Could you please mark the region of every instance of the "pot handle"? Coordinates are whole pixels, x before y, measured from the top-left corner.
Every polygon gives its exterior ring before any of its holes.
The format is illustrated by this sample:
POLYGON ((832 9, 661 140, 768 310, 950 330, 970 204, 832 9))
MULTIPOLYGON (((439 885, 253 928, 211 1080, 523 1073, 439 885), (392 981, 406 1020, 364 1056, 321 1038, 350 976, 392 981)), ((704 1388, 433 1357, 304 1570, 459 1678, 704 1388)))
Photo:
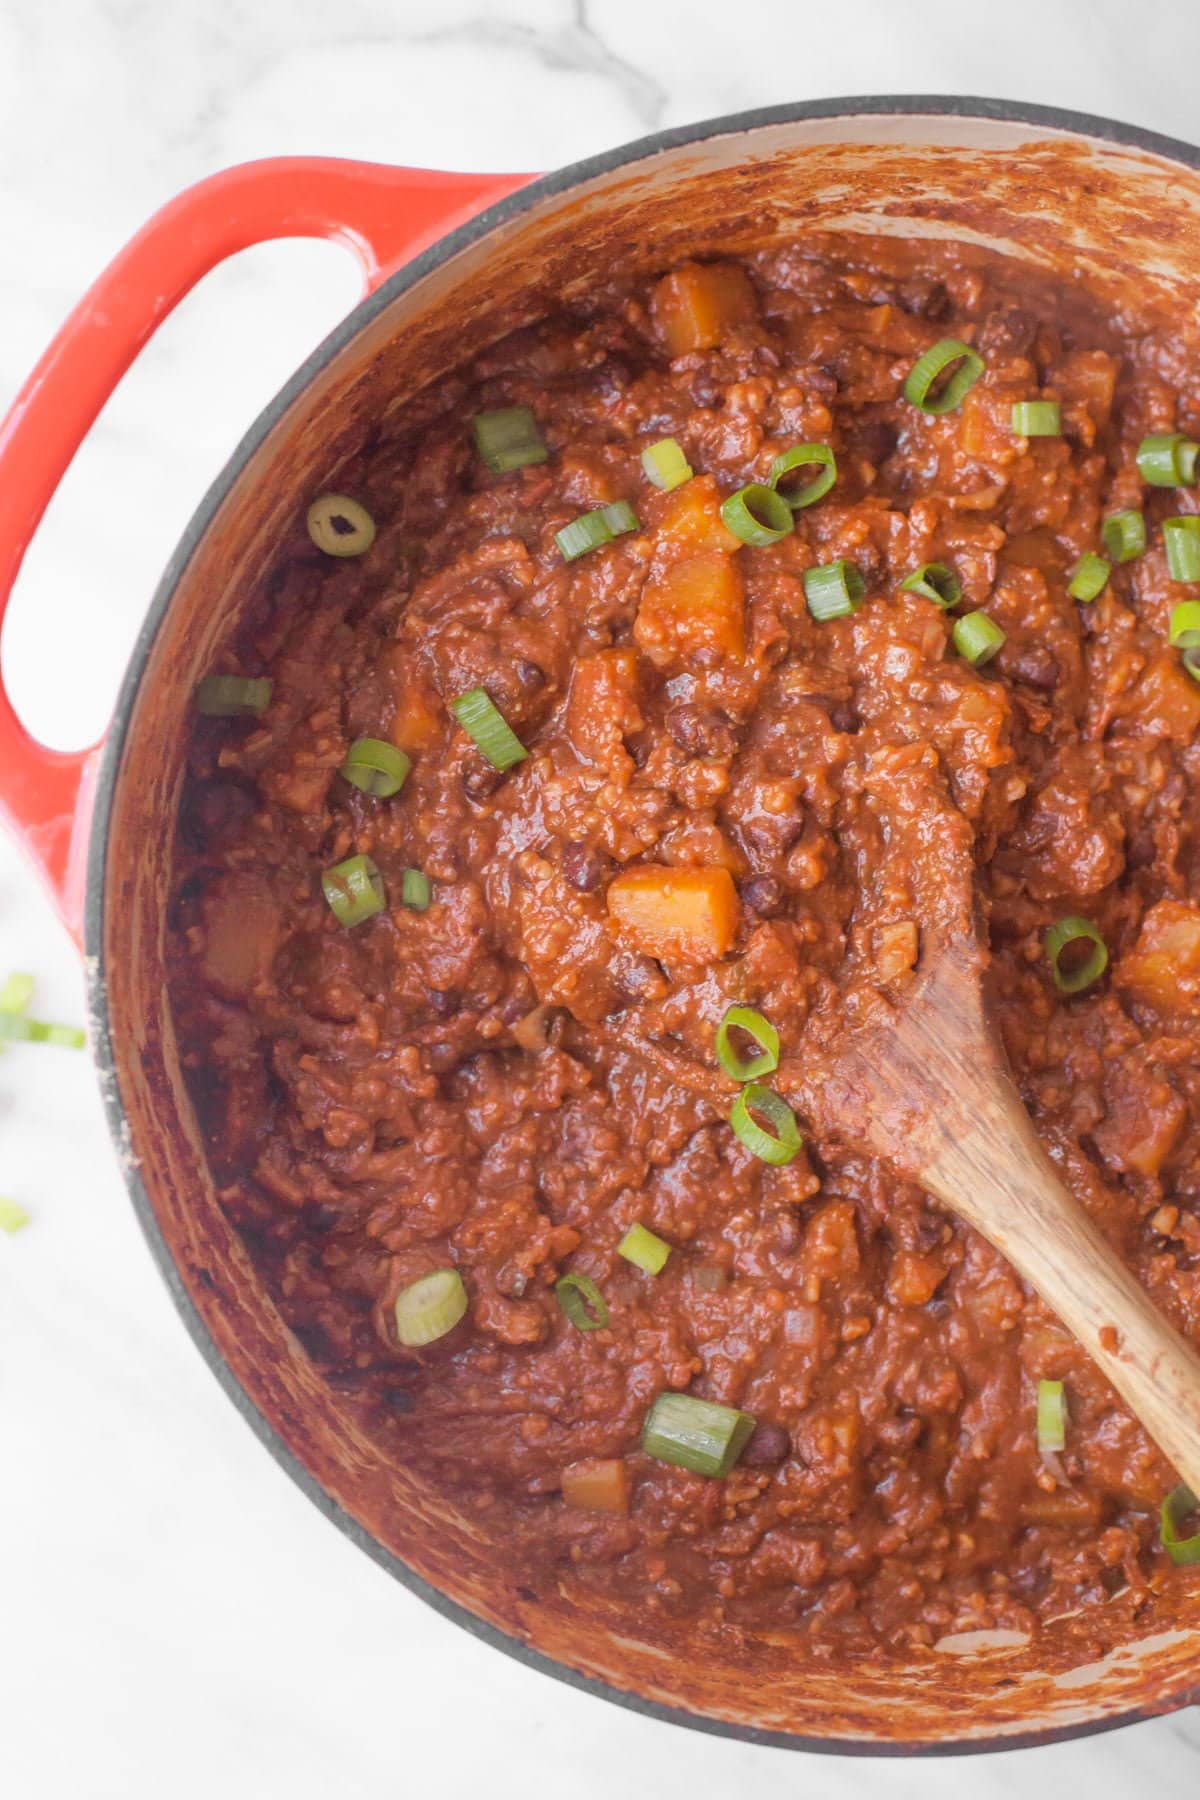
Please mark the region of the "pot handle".
MULTIPOLYGON (((397 267, 488 205, 529 181, 529 176, 460 174, 333 159, 296 157, 248 162, 201 181, 163 207, 114 259, 63 324, 0 424, 0 627, 25 551, 76 450, 125 371, 162 321, 206 273, 222 260, 259 242, 285 237, 319 237, 345 245, 357 257, 368 292, 397 267)), ((55 752, 33 739, 17 717, 0 676, 0 818, 21 839, 48 884, 58 912, 77 941, 81 938, 88 827, 102 743, 78 753, 55 752)))

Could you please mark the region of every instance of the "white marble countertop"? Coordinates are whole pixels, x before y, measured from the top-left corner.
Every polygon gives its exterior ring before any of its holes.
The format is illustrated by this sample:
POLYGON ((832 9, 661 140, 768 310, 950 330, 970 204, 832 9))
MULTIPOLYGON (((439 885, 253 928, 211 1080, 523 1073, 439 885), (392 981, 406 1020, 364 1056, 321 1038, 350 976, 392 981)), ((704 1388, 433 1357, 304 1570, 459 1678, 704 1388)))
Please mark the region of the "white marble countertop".
MULTIPOLYGON (((368 1799, 387 1794, 517 1797, 538 1777, 548 1792, 590 1800, 630 1786, 654 1800, 755 1789, 757 1795, 1001 1797, 1071 1785, 1096 1797, 1194 1794, 1200 1777, 1200 1713, 1048 1750, 937 1764, 851 1762, 734 1745, 639 1719, 525 1670, 435 1616, 333 1531, 263 1452, 202 1365, 152 1268, 124 1194, 85 1057, 20 1047, 0 1059, 0 1187, 35 1215, 26 1232, 0 1240, 0 1791, 16 1800, 368 1799)), ((97 269, 158 204, 193 179, 249 156, 317 152, 467 169, 547 169, 670 123, 822 94, 958 91, 1056 103, 1196 137, 1200 11, 1191 0, 1152 0, 1132 12, 1122 0, 926 0, 745 0, 721 10, 686 0, 445 0, 433 7, 406 0, 255 0, 3 0, 0 20, 0 409, 97 269)), ((5 635, 5 665, 28 722, 52 743, 75 746, 98 733, 152 585, 202 489, 260 406, 356 294, 349 260, 321 244, 283 244, 251 252, 212 276, 141 359, 69 475, 27 563, 5 635)), ((0 966, 35 972, 43 1013, 81 1018, 78 962, 13 845, 0 839, 0 966)))

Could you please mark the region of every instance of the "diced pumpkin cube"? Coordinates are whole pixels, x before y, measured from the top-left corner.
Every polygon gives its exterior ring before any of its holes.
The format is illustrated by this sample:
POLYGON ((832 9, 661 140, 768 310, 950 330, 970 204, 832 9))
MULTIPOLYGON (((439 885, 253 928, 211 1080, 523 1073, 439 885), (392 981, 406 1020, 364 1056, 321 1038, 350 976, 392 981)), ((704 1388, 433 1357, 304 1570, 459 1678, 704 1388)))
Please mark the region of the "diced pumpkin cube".
POLYGON ((658 282, 651 301, 654 319, 672 357, 716 346, 731 326, 753 320, 757 311, 755 295, 747 275, 736 263, 700 264, 688 261, 658 282))
POLYGON ((1117 710, 1122 720, 1148 735, 1165 737, 1179 744, 1189 744, 1200 729, 1200 685, 1183 669, 1175 650, 1165 650, 1151 661, 1117 710))
POLYGON ((736 552, 742 544, 721 518, 721 495, 713 476, 705 474, 696 476, 671 492, 657 519, 654 529, 656 549, 670 557, 686 557, 705 551, 736 552))
POLYGON ((934 1257, 910 1251, 900 1251, 893 1258, 886 1285, 887 1298, 892 1305, 907 1307, 918 1307, 927 1303, 945 1278, 947 1271, 944 1265, 934 1257))
POLYGON ((916 964, 919 952, 919 931, 916 922, 910 919, 891 921, 877 928, 873 934, 874 978, 880 982, 887 982, 898 978, 911 970, 916 964))
POLYGON ((838 1199, 827 1202, 810 1219, 804 1237, 804 1259, 806 1267, 825 1278, 834 1279, 855 1275, 861 1265, 853 1202, 848 1200, 838 1199))
POLYGON ((643 590, 633 633, 636 644, 660 668, 688 657, 709 663, 724 659, 741 661, 745 648, 745 597, 740 571, 732 558, 723 552, 709 552, 674 563, 648 582, 643 590))
POLYGON ((1018 453, 1014 443, 1011 425, 1012 393, 977 385, 968 391, 961 406, 960 444, 967 456, 994 464, 1004 464, 1015 460, 1018 453))
POLYGON ((629 647, 609 648, 580 658, 572 675, 567 708, 567 733, 577 753, 594 763, 606 766, 625 757, 624 738, 643 723, 637 700, 637 652, 629 647))
POLYGON ((739 902, 732 877, 726 867, 684 868, 641 864, 618 875, 608 887, 607 902, 609 915, 622 941, 637 952, 668 961, 703 963, 726 955, 732 944, 739 920, 739 902))
POLYGON ((1118 960, 1113 972, 1113 982, 1135 998, 1166 1011, 1200 1012, 1200 906, 1169 898, 1159 901, 1146 912, 1136 944, 1118 960))
POLYGON ((630 1482, 627 1464, 621 1459, 599 1459, 576 1462, 563 1469, 561 1481, 564 1502, 572 1508, 619 1514, 628 1514, 630 1482))
POLYGON ((418 672, 410 653, 398 648, 392 652, 391 665, 395 709, 390 736, 395 745, 412 755, 423 751, 436 741, 446 724, 446 711, 438 695, 426 678, 418 672))

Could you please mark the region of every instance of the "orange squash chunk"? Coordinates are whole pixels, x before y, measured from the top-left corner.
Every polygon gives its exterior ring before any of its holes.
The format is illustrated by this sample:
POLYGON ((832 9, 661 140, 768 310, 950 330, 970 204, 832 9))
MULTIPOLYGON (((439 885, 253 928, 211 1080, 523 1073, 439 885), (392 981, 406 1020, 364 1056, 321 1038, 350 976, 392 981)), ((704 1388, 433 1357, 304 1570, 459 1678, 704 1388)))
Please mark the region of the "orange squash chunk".
POLYGON ((622 1459, 600 1459, 574 1463, 563 1468, 561 1481, 563 1500, 569 1506, 576 1509, 625 1514, 629 1511, 629 1472, 622 1459))
POLYGON ((642 864, 617 876, 609 886, 607 897, 608 913, 623 943, 637 952, 664 960, 702 963, 720 958, 730 950, 737 928, 740 908, 734 881, 725 867, 683 868, 642 864))
POLYGON ((716 346, 731 326, 754 319, 757 309, 754 291, 745 273, 739 266, 727 263, 698 264, 688 261, 658 282, 651 301, 653 316, 672 357, 716 346))
POLYGON ((741 547, 741 542, 720 517, 721 495, 713 476, 705 474, 692 478, 670 494, 655 527, 656 548, 671 556, 684 557, 704 551, 734 552, 741 547))
POLYGON ((741 574, 732 558, 720 552, 706 552, 672 564, 644 587, 633 632, 635 641, 651 661, 661 667, 688 657, 710 662, 724 658, 740 662, 745 652, 745 601, 741 574))
POLYGON ((638 730, 643 722, 637 699, 637 652, 629 647, 609 648, 580 658, 572 675, 567 708, 567 733, 578 754, 603 767, 627 759, 623 740, 628 733, 638 730))
POLYGON ((1164 1011, 1200 1012, 1200 907, 1170 898, 1159 901, 1146 912, 1136 944, 1120 958, 1113 972, 1114 983, 1137 998, 1164 1011))

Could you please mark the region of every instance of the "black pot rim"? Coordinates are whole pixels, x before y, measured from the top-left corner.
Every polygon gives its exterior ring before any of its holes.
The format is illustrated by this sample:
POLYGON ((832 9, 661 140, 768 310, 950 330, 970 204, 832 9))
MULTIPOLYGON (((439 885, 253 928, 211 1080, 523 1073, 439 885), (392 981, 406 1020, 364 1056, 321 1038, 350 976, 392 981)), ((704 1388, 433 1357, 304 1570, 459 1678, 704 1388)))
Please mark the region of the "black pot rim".
POLYGON ((1106 1732, 1200 1702, 1200 1684, 1168 1696, 1160 1706, 1136 1706, 1115 1715, 1060 1727, 969 1740, 883 1741, 817 1737, 726 1722, 654 1701, 562 1664, 471 1613, 430 1584, 384 1547, 331 1497, 280 1437, 235 1376, 214 1342, 164 1240, 138 1168, 128 1160, 128 1128, 114 1048, 105 974, 104 922, 107 893, 107 843, 122 758, 140 683, 177 586, 222 503, 265 438, 322 369, 395 299, 441 263, 539 202, 627 164, 706 139, 805 120, 881 115, 982 120, 1046 128, 1155 154, 1200 170, 1200 149, 1175 138, 1102 117, 1036 104, 958 95, 882 95, 825 99, 756 109, 653 133, 545 175, 493 204, 406 264, 352 310, 303 363, 247 431, 198 506, 156 589, 124 675, 98 774, 88 857, 84 940, 93 1049, 109 1128, 121 1157, 131 1201, 155 1262, 199 1352, 246 1423, 308 1498, 360 1549, 444 1617, 530 1668, 647 1717, 761 1746, 847 1756, 957 1756, 1038 1747, 1106 1732))

